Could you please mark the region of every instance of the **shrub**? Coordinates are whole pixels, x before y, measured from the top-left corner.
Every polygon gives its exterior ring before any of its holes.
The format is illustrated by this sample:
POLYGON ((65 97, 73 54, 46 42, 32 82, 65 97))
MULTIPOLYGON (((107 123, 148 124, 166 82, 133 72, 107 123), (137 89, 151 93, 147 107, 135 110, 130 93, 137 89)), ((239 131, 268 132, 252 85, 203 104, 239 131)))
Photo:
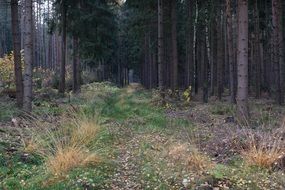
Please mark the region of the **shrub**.
POLYGON ((49 69, 41 68, 43 67, 38 67, 33 70, 33 83, 37 86, 35 87, 39 89, 44 87, 48 87, 52 86, 53 78, 55 76, 55 72, 49 69))
MULTIPOLYGON (((10 53, 6 55, 2 58, 0 58, 0 81, 4 84, 2 84, 4 88, 10 88, 14 86, 14 55, 12 51, 11 53, 10 53)), ((22 66, 23 64, 23 55, 22 57, 22 66)))

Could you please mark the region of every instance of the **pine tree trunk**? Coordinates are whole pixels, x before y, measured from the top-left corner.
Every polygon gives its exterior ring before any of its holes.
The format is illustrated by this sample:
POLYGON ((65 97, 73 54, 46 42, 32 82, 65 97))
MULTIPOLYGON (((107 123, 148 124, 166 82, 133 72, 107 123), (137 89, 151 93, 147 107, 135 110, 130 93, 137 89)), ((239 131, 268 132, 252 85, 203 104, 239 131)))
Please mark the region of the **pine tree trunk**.
POLYGON ((273 65, 274 70, 275 80, 274 84, 275 88, 274 89, 276 93, 276 100, 279 104, 283 104, 284 100, 282 87, 281 88, 282 78, 282 60, 283 62, 282 53, 283 49, 282 48, 283 44, 282 27, 282 22, 281 1, 279 0, 272 0, 272 14, 273 34, 273 59, 274 67, 273 65))
POLYGON ((32 23, 33 25, 32 16, 32 0, 26 0, 25 3, 25 22, 24 43, 24 50, 25 54, 24 59, 25 63, 24 82, 23 103, 23 109, 27 112, 31 112, 32 108, 32 75, 33 55, 33 28, 32 23))
MULTIPOLYGON (((209 79, 209 65, 211 61, 211 50, 209 36, 209 18, 206 19, 205 34, 205 43, 206 47, 204 51, 206 55, 206 58, 204 62, 205 66, 204 67, 204 74, 203 91, 203 99, 204 103, 207 103, 208 101, 209 91, 208 93, 209 79)), ((208 14, 208 9, 207 12, 207 17, 209 17, 208 14)))
POLYGON ((216 89, 215 91, 216 85, 216 81, 217 73, 216 75, 217 61, 217 29, 216 24, 217 24, 216 20, 216 16, 215 15, 212 21, 211 30, 211 40, 212 48, 211 57, 210 74, 211 74, 210 78, 211 82, 210 87, 210 95, 213 96, 216 94, 216 89))
POLYGON ((176 90, 178 87, 178 57, 177 40, 177 13, 176 8, 177 10, 177 5, 176 0, 172 0, 171 3, 171 31, 172 49, 172 66, 171 73, 172 71, 171 82, 171 86, 172 90, 176 90))
POLYGON ((193 16, 192 18, 193 10, 193 4, 194 6, 193 0, 188 0, 187 2, 186 0, 187 19, 187 23, 186 21, 187 26, 185 32, 186 32, 185 37, 186 35, 186 57, 185 76, 185 87, 188 88, 189 86, 189 85, 193 87, 194 79, 194 74, 193 55, 193 16))
POLYGON ((77 93, 80 92, 80 65, 79 48, 79 40, 77 36, 73 36, 73 93, 77 93))
POLYGON ((26 2, 22 1, 20 3, 20 12, 21 10, 20 19, 20 28, 21 36, 20 34, 21 38, 21 49, 24 49, 24 40, 25 24, 25 20, 24 7, 25 9, 24 3, 26 2))
POLYGON ((231 0, 226 0, 226 5, 227 23, 227 33, 228 51, 229 68, 230 82, 230 87, 231 99, 231 103, 235 103, 235 98, 234 81, 234 64, 233 43, 232 20, 232 11, 231 0))
POLYGON ((255 28, 254 33, 255 40, 254 47, 254 54, 255 70, 255 89, 256 95, 255 93, 256 98, 258 98, 260 97, 261 85, 261 72, 262 58, 260 52, 261 52, 260 49, 261 44, 260 39, 259 18, 259 13, 258 4, 257 0, 255 0, 254 9, 254 14, 255 20, 254 18, 255 23, 254 28, 255 28))
POLYGON ((61 94, 64 94, 65 90, 65 75, 66 69, 65 71, 66 59, 66 6, 64 1, 62 1, 61 8, 62 29, 62 47, 61 56, 60 73, 59 89, 59 93, 61 94))
POLYGON ((195 0, 195 17, 194 26, 193 43, 193 57, 194 75, 193 88, 192 88, 194 91, 196 95, 198 92, 198 79, 197 75, 198 71, 197 66, 198 65, 197 62, 197 29, 199 14, 198 0, 195 0))
POLYGON ((237 101, 237 110, 238 116, 241 122, 246 122, 249 116, 248 101, 248 0, 238 0, 238 47, 237 51, 238 77, 237 101))
POLYGON ((19 25, 18 10, 18 0, 11 0, 12 26, 13 45, 14 53, 14 71, 15 75, 16 93, 17 104, 20 109, 23 105, 23 79, 22 75, 21 56, 21 42, 19 25))
POLYGON ((223 12, 224 11, 220 10, 219 18, 218 20, 219 22, 217 26, 218 28, 218 40, 217 44, 218 50, 217 48, 218 53, 217 58, 217 75, 218 93, 218 97, 220 101, 222 99, 223 87, 223 64, 224 60, 223 51, 224 48, 222 47, 224 46, 223 41, 223 12))
POLYGON ((162 92, 164 89, 164 53, 164 45, 163 40, 164 42, 163 29, 163 0, 158 0, 158 78, 159 88, 162 92))
POLYGON ((283 105, 284 103, 284 90, 285 92, 284 85, 283 87, 285 81, 284 72, 285 72, 284 67, 285 69, 284 60, 284 49, 283 26, 283 7, 282 0, 279 0, 279 4, 278 8, 279 14, 278 13, 279 19, 279 24, 278 22, 279 28, 278 32, 279 44, 279 62, 280 68, 279 73, 280 77, 279 86, 279 101, 278 101, 280 105, 283 105))

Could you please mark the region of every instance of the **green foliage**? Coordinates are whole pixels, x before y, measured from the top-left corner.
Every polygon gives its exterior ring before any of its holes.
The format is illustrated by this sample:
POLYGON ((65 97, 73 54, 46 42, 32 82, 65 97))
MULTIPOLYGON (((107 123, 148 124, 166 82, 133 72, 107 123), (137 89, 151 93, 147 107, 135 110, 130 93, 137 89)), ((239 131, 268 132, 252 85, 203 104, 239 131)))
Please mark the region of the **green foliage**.
POLYGON ((60 29, 62 25, 60 18, 61 18, 61 10, 63 5, 67 11, 67 31, 70 36, 76 35, 80 40, 80 46, 81 56, 85 58, 95 60, 95 59, 100 60, 104 59, 109 60, 114 53, 116 42, 116 27, 117 25, 114 10, 116 7, 115 1, 100 0, 100 1, 95 0, 81 1, 76 0, 66 1, 68 0, 62 1, 57 0, 54 5, 56 10, 53 19, 49 21, 50 31, 54 31, 56 29, 56 25, 60 29))
POLYGON ((17 108, 16 104, 11 102, 7 101, 4 102, 0 101, 0 122, 2 121, 6 121, 19 114, 19 110, 17 108))
POLYGON ((53 86, 53 85, 52 81, 55 76, 55 72, 49 69, 47 69, 40 67, 38 67, 33 69, 33 84, 35 84, 36 89, 38 89, 45 88, 49 86, 53 86))

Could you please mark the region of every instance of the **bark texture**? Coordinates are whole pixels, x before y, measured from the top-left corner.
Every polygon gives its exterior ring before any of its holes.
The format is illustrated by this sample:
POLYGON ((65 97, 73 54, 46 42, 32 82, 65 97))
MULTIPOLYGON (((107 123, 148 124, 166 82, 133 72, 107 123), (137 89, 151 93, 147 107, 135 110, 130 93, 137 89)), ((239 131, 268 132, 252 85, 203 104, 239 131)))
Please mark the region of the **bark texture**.
POLYGON ((25 63, 24 82, 24 88, 23 105, 23 109, 27 112, 31 112, 32 110, 32 76, 33 56, 33 35, 32 6, 32 0, 26 0, 25 3, 25 22, 24 43, 24 59, 25 63))
POLYGON ((246 0, 238 0, 238 41, 237 56, 238 72, 237 70, 238 76, 237 101, 237 110, 238 116, 241 122, 247 121, 248 117, 249 117, 248 100, 248 1, 246 0))
POLYGON ((18 0, 11 0, 12 26, 13 45, 14 59, 14 71, 15 75, 16 93, 17 104, 20 109, 23 105, 23 78, 22 74, 21 57, 21 39, 19 25, 18 4, 18 0))

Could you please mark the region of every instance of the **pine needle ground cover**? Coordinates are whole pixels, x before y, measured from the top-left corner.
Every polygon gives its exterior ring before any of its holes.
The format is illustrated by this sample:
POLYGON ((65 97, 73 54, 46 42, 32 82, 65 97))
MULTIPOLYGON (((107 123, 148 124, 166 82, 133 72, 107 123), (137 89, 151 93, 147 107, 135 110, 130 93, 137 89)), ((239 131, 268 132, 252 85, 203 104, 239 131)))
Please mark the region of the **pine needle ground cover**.
POLYGON ((83 86, 81 94, 60 100, 56 99, 45 103, 54 105, 54 101, 59 101, 57 106, 60 111, 37 109, 33 118, 26 118, 18 119, 21 127, 9 128, 10 123, 5 122, 6 127, 1 131, 0 156, 0 189, 123 189, 164 189, 169 190, 206 188, 211 189, 281 189, 285 187, 283 159, 282 127, 282 123, 273 120, 271 116, 285 111, 276 106, 269 112, 257 102, 253 106, 258 119, 250 122, 256 125, 263 122, 264 128, 238 128, 233 119, 234 115, 233 108, 219 103, 201 104, 194 102, 187 103, 186 107, 175 101, 168 101, 165 107, 156 102, 157 91, 150 92, 136 85, 120 89, 109 83, 94 83, 83 86), (274 126, 271 130, 267 130, 267 125, 274 126), (11 136, 11 138, 1 138, 5 136, 11 136))

